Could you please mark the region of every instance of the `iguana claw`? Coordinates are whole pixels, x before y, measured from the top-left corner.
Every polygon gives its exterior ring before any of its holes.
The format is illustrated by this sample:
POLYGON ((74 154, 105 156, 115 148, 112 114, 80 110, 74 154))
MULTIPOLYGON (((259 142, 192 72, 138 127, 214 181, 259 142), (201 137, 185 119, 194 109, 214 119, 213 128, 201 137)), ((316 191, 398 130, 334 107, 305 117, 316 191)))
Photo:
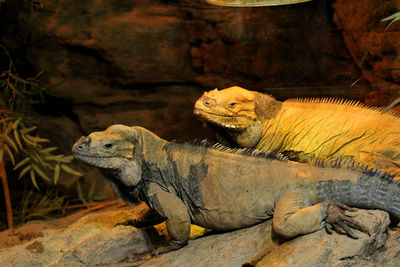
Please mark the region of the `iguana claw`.
POLYGON ((360 229, 361 231, 369 234, 367 228, 363 225, 352 218, 356 215, 351 215, 345 214, 345 211, 353 212, 357 210, 346 205, 341 203, 340 203, 335 200, 330 200, 328 203, 327 213, 327 217, 325 219, 326 224, 325 226, 327 233, 331 234, 335 231, 341 234, 345 234, 350 237, 356 239, 360 238, 353 232, 352 228, 360 229))

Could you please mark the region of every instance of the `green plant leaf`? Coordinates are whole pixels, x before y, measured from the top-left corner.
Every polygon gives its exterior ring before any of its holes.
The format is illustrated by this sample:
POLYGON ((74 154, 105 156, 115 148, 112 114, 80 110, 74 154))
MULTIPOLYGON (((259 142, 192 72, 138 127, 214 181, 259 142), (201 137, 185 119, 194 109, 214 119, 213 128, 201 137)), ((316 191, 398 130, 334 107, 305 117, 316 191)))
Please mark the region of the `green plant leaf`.
POLYGON ((18 95, 23 99, 25 98, 25 95, 11 83, 9 83, 10 88, 18 95))
POLYGON ((375 73, 385 72, 390 71, 396 70, 400 70, 400 67, 395 67, 391 68, 384 68, 376 70, 371 71, 366 73, 356 80, 349 86, 352 87, 357 83, 368 75, 375 73))
POLYGON ((39 166, 33 163, 31 165, 34 171, 41 177, 48 182, 50 182, 51 181, 49 177, 39 168, 39 166))
POLYGON ((32 105, 36 105, 41 103, 42 102, 38 100, 26 99, 26 101, 27 103, 32 105))
POLYGON ((8 75, 8 71, 4 71, 0 73, 0 79, 1 79, 5 78, 5 80, 8 75))
POLYGON ((19 175, 18 178, 19 179, 23 177, 26 173, 32 169, 32 167, 33 166, 29 165, 27 166, 23 169, 22 170, 19 175))
POLYGON ((49 140, 45 138, 41 138, 37 136, 32 136, 28 134, 27 134, 24 136, 33 142, 41 143, 42 142, 49 142, 49 140))
POLYGON ((26 137, 23 133, 21 136, 25 143, 32 146, 36 146, 36 144, 32 142, 28 139, 26 137))
POLYGON ((386 26, 385 30, 386 29, 389 27, 395 22, 399 20, 400 20, 400 12, 397 12, 393 14, 392 15, 385 18, 381 20, 383 22, 388 21, 392 21, 386 26))
POLYGON ((0 162, 3 161, 4 151, 3 149, 0 149, 0 162))
POLYGON ((21 134, 25 134, 24 135, 33 131, 37 129, 37 128, 36 126, 32 126, 32 127, 22 129, 21 132, 21 134))
POLYGON ((15 143, 10 137, 6 135, 4 138, 5 138, 6 143, 18 153, 19 151, 15 143))
POLYGON ((40 191, 40 190, 37 184, 35 176, 35 173, 32 168, 30 171, 30 176, 33 184, 38 191, 40 191))
POLYGON ((89 191, 87 195, 88 200, 90 201, 92 199, 96 186, 96 180, 92 180, 94 181, 90 184, 90 188, 89 191))
POLYGON ((43 75, 41 74, 43 74, 45 70, 44 69, 42 70, 33 77, 27 78, 27 80, 35 80, 39 77, 43 75))
POLYGON ((22 117, 19 117, 12 125, 12 129, 16 129, 21 121, 22 117))
POLYGON ((21 78, 16 75, 11 73, 10 76, 17 81, 21 82, 22 83, 32 83, 21 78))
POLYGON ((47 147, 49 148, 42 149, 41 152, 44 153, 50 153, 58 149, 58 147, 47 147))
POLYGON ((30 157, 31 157, 33 161, 38 162, 42 162, 42 160, 36 151, 30 151, 30 157))
POLYGON ((381 112, 384 113, 388 111, 395 106, 400 103, 400 97, 396 99, 381 112))
POLYGON ((6 145, 8 144, 4 144, 4 146, 3 146, 5 150, 9 156, 11 160, 13 165, 15 165, 15 160, 12 152, 8 146, 6 145))
POLYGON ((47 155, 43 157, 45 158, 43 159, 48 160, 58 161, 64 156, 60 155, 47 155))
POLYGON ((53 178, 54 184, 57 184, 59 179, 60 171, 60 164, 56 164, 54 171, 54 176, 53 178))
POLYGON ((64 163, 68 163, 72 162, 73 158, 74 159, 72 155, 66 156, 62 155, 58 155, 63 157, 58 157, 60 158, 56 159, 57 162, 64 163))
POLYGON ((14 170, 16 170, 29 162, 31 159, 30 157, 26 157, 26 158, 19 162, 13 169, 14 170))
POLYGON ((14 128, 13 132, 14 138, 18 145, 20 150, 22 150, 22 144, 20 139, 19 134, 16 128, 15 130, 14 128))
POLYGON ((68 173, 69 173, 76 176, 83 176, 80 172, 76 171, 69 167, 63 164, 61 164, 61 169, 68 173))
POLYGON ((80 184, 80 182, 79 181, 75 182, 77 183, 77 190, 79 199, 87 206, 87 202, 84 197, 80 184))
POLYGON ((9 123, 5 132, 4 136, 8 136, 12 129, 12 125, 10 122, 10 125, 9 123))

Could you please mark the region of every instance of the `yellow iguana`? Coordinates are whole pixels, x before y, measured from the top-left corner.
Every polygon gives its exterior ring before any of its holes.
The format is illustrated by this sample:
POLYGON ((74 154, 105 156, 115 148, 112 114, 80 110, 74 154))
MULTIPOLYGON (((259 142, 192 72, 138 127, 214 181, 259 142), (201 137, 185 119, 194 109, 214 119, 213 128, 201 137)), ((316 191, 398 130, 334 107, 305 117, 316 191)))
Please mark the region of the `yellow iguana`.
POLYGON ((400 173, 400 118, 398 114, 391 112, 383 113, 381 108, 370 107, 355 101, 328 98, 304 99, 292 99, 281 102, 268 95, 234 86, 223 90, 214 90, 206 93, 195 103, 194 114, 202 120, 208 123, 216 130, 219 141, 225 144, 230 142, 241 147, 257 148, 266 151, 282 152, 290 158, 301 162, 305 162, 313 158, 334 159, 348 158, 361 163, 365 163, 370 167, 384 170, 399 177, 400 173))

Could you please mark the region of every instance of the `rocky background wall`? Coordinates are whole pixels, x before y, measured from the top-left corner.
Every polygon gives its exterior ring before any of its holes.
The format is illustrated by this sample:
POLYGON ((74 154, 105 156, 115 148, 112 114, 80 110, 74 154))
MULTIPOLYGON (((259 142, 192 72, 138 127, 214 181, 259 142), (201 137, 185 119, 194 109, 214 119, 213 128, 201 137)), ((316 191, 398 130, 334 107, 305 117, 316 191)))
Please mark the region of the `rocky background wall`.
MULTIPOLYGON (((78 1, 56 0, 6 0, 0 7, 0 43, 8 49, 21 75, 27 77, 44 70, 49 84, 63 83, 53 90, 54 97, 49 97, 45 108, 36 107, 31 114, 30 121, 39 127, 39 134, 52 140, 65 153, 69 153, 72 144, 81 136, 116 123, 144 126, 167 139, 189 139, 212 137, 211 131, 202 127, 192 114, 193 102, 206 90, 236 85, 269 93, 280 99, 309 96, 336 96, 357 99, 373 105, 387 105, 399 91, 400 71, 378 72, 368 75, 371 71, 399 66, 400 23, 395 23, 388 28, 381 20, 399 10, 400 0, 338 0, 334 1, 318 0, 298 5, 258 8, 227 8, 208 5, 204 0, 86 0, 78 1), (367 75, 352 88, 350 84, 363 75, 367 75)), ((85 175, 82 179, 84 188, 100 176, 98 171, 81 168, 85 175)), ((109 187, 99 182, 98 194, 110 193, 109 187)), ((67 187, 74 181, 61 179, 62 184, 67 187)), ((7 59, 1 56, 1 66, 8 65, 7 59)))
POLYGON ((59 143, 65 152, 79 135, 102 129, 113 123, 145 126, 166 138, 190 138, 207 136, 192 115, 193 102, 203 91, 237 85, 250 89, 268 92, 281 99, 302 96, 337 96, 360 99, 373 104, 386 105, 389 99, 368 99, 368 94, 394 94, 399 88, 400 71, 389 71, 366 76, 365 80, 350 88, 351 83, 362 75, 374 70, 396 67, 399 63, 400 23, 396 23, 386 29, 387 24, 379 21, 397 11, 399 1, 358 0, 350 3, 344 0, 330 1, 320 0, 298 5, 258 8, 225 8, 208 5, 202 0, 189 1, 181 0, 170 1, 154 0, 108 1, 87 0, 83 1, 43 0, 37 1, 16 0, 5 2, 1 7, 1 42, 10 52, 20 72, 32 75, 45 69, 50 84, 64 82, 53 91, 58 97, 51 100, 46 110, 41 110, 42 133, 56 139, 69 140, 59 143))

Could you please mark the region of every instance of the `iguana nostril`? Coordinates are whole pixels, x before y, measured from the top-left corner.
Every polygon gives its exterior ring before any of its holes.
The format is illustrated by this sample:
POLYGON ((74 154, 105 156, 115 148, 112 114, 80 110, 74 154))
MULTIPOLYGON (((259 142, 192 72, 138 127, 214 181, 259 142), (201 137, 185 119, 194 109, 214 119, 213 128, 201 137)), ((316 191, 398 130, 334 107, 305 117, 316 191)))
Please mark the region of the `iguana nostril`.
POLYGON ((87 145, 91 143, 91 138, 89 137, 83 137, 82 142, 83 144, 87 144, 87 145))
POLYGON ((81 151, 83 150, 90 145, 91 141, 91 138, 89 137, 81 137, 75 144, 72 149, 73 151, 76 150, 81 151))

